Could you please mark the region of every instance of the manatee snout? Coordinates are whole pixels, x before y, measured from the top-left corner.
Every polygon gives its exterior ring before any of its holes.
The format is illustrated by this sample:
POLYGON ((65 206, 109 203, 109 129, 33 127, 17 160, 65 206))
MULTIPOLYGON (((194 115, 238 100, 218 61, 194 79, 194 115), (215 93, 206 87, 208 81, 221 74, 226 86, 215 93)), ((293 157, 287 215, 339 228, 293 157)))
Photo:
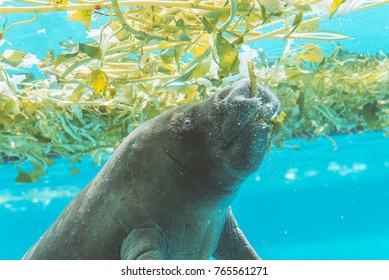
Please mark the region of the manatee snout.
POLYGON ((239 117, 240 115, 242 119, 250 120, 255 114, 257 118, 260 118, 266 120, 273 118, 277 113, 280 106, 279 100, 271 91, 262 85, 258 85, 257 90, 258 94, 256 96, 252 96, 252 92, 250 83, 250 79, 244 79, 231 85, 229 89, 229 94, 225 96, 225 99, 227 110, 230 114, 239 117))
POLYGON ((277 115, 280 105, 278 98, 268 89, 260 84, 257 89, 258 93, 256 96, 252 97, 251 88, 249 79, 243 79, 223 89, 219 94, 217 98, 225 111, 223 127, 223 133, 225 137, 225 141, 228 143, 231 139, 247 127, 248 124, 255 123, 261 124, 265 123, 269 123, 269 121, 277 115))

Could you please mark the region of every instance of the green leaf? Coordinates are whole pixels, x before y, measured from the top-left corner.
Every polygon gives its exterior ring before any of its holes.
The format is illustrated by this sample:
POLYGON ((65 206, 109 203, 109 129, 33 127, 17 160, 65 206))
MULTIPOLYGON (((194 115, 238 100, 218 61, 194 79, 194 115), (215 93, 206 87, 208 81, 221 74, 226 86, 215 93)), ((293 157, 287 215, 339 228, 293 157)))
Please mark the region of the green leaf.
POLYGON ((77 44, 71 51, 67 52, 63 52, 56 60, 54 64, 55 69, 57 67, 64 62, 67 61, 72 58, 77 56, 79 53, 79 47, 77 44))
POLYGON ((180 40, 185 41, 191 41, 191 39, 187 34, 187 29, 185 25, 185 23, 183 19, 179 19, 176 23, 177 27, 179 27, 182 31, 181 35, 179 37, 180 40))
POLYGON ((54 166, 54 164, 55 164, 53 160, 47 157, 45 157, 45 159, 47 166, 54 166))
POLYGON ((102 49, 99 47, 97 47, 85 44, 80 43, 78 46, 79 46, 79 50, 84 53, 86 53, 89 57, 97 59, 101 59, 102 57, 102 49))
POLYGON ((299 54, 298 57, 305 60, 310 62, 317 63, 321 62, 324 58, 325 57, 323 52, 320 46, 316 44, 306 44, 304 47, 304 51, 299 54))
POLYGON ((284 41, 286 39, 294 32, 301 22, 304 14, 302 13, 304 12, 299 12, 299 13, 295 15, 294 22, 293 20, 292 27, 293 27, 291 31, 286 34, 283 40, 284 41))
POLYGON ((214 26, 206 17, 201 17, 201 20, 207 32, 207 33, 211 34, 214 30, 215 27, 214 26))
POLYGON ((266 12, 266 7, 264 5, 260 4, 261 10, 261 14, 264 21, 267 19, 266 12))
POLYGON ((238 57, 239 53, 238 47, 236 45, 232 44, 222 36, 219 33, 216 38, 216 48, 219 59, 218 63, 219 65, 218 74, 221 79, 227 76, 239 73, 239 64, 240 62, 238 57))
POLYGON ((21 168, 17 167, 18 173, 18 177, 17 175, 16 182, 19 183, 28 183, 33 182, 33 180, 30 175, 22 170, 21 168))
POLYGON ((296 26, 300 24, 302 20, 303 16, 303 12, 299 12, 299 13, 295 15, 294 22, 293 20, 292 26, 296 26))
POLYGON ((3 62, 15 67, 17 67, 21 62, 22 64, 24 57, 25 59, 26 54, 24 52, 18 51, 13 51, 11 55, 7 57, 2 56, 0 57, 0 61, 4 61, 3 62))
POLYGON ((71 166, 70 170, 70 174, 73 175, 75 175, 79 173, 81 171, 79 169, 73 168, 71 166))
POLYGON ((33 182, 37 182, 39 181, 39 177, 45 172, 42 170, 37 170, 35 171, 31 171, 30 174, 29 174, 32 181, 33 182))

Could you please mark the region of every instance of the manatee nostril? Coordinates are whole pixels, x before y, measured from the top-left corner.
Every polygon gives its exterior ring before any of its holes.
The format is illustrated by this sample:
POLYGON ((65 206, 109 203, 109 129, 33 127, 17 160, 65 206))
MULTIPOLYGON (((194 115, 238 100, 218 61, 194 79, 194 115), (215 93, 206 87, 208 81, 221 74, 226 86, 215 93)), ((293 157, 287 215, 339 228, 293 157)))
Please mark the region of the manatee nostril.
POLYGON ((228 86, 221 90, 217 97, 219 101, 225 100, 228 109, 232 112, 239 115, 244 119, 250 118, 250 116, 256 112, 259 112, 258 116, 266 119, 270 119, 274 117, 278 112, 280 106, 280 102, 276 96, 271 90, 264 86, 260 84, 257 85, 258 94, 253 97, 251 94, 251 85, 249 79, 243 79, 228 86))

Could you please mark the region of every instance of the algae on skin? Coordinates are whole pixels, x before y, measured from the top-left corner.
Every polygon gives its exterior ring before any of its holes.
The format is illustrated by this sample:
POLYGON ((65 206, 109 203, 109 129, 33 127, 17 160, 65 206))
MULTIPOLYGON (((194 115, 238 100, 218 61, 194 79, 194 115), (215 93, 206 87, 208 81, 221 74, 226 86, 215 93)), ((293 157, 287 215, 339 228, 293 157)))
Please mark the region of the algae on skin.
MULTIPOLYGON (((21 7, 1 7, 0 45, 6 42, 8 33, 17 25, 30 24, 31 28, 42 12, 73 11, 68 19, 77 21, 97 36, 89 42, 75 42, 70 38, 62 44, 63 52, 57 57, 52 50, 47 50, 46 58, 41 60, 21 50, 10 50, 0 55, 0 161, 14 163, 18 168, 19 174, 17 178, 19 182, 37 181, 53 163, 52 156, 68 157, 72 164, 87 156, 92 156, 98 164, 103 155, 115 148, 127 134, 141 123, 174 106, 199 101, 213 94, 235 75, 239 77, 240 65, 239 50, 248 43, 270 38, 289 40, 306 39, 339 40, 349 38, 342 34, 317 31, 321 17, 314 11, 318 0, 270 1, 232 0, 200 1, 63 1, 23 0, 21 7), (13 13, 31 13, 31 19, 21 22, 10 22, 5 15, 13 13), (37 80, 25 66, 35 64, 46 77, 37 80), (104 23, 96 30, 92 29, 97 20, 104 23)), ((314 138, 335 133, 345 133, 388 128, 388 59, 385 53, 370 56, 347 53, 338 48, 327 58, 317 44, 292 47, 278 60, 267 61, 265 55, 256 54, 253 63, 259 74, 259 80, 277 93, 282 103, 281 114, 275 119, 274 142, 281 148, 285 140, 294 137, 314 138)), ((388 1, 375 1, 361 8, 382 4, 388 1)), ((333 15, 341 3, 333 1, 333 15)))

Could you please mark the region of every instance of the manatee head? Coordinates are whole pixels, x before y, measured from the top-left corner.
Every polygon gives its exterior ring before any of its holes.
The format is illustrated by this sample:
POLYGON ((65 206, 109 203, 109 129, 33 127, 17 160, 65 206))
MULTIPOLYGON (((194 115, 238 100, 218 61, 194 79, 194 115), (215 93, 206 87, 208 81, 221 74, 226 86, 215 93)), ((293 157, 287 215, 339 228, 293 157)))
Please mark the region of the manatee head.
POLYGON ((158 130, 157 144, 162 145, 165 151, 174 162, 201 179, 217 187, 228 189, 232 189, 236 187, 258 168, 264 158, 269 143, 272 126, 270 119, 276 115, 279 107, 279 102, 275 95, 263 86, 258 86, 258 96, 251 97, 250 81, 245 78, 226 87, 212 97, 196 104, 187 105, 178 107, 156 118, 155 125, 150 124, 150 129, 158 130))

